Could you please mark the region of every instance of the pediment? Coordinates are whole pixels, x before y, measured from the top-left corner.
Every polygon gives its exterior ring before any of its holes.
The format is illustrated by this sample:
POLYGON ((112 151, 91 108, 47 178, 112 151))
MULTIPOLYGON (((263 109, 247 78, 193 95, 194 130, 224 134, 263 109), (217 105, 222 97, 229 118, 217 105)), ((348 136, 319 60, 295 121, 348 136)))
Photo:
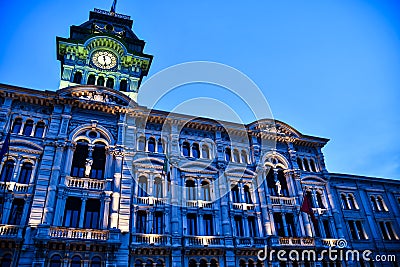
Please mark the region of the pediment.
POLYGON ((110 89, 105 87, 97 86, 92 86, 84 85, 86 86, 79 85, 81 86, 75 86, 62 89, 58 91, 59 96, 65 98, 70 98, 82 101, 112 105, 127 106, 136 107, 137 103, 124 94, 115 90, 110 89))

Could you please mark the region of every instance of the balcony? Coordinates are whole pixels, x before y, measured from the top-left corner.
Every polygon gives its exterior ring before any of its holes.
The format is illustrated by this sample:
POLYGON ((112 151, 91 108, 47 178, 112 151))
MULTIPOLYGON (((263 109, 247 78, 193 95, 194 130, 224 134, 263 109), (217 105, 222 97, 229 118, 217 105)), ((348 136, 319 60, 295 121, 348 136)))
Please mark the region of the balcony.
POLYGON ((163 198, 145 197, 137 197, 136 199, 136 203, 140 205, 153 206, 153 205, 158 206, 164 206, 168 199, 167 198, 163 198))
POLYGON ((65 180, 65 185, 68 187, 84 189, 97 190, 105 190, 106 188, 106 180, 102 180, 86 178, 78 178, 67 176, 65 180))
POLYGON ((264 247, 266 244, 267 246, 267 240, 266 238, 258 237, 237 237, 235 238, 236 242, 236 246, 239 247, 264 247))
POLYGON ((270 196, 271 204, 274 205, 292 206, 294 206, 296 203, 295 197, 284 197, 274 196, 270 196))
POLYGON ((160 246, 167 245, 171 245, 171 237, 167 235, 151 234, 132 234, 132 244, 135 245, 151 245, 160 246))
POLYGON ((250 211, 255 210, 255 206, 254 204, 240 203, 233 203, 233 209, 236 210, 241 210, 246 211, 246 210, 250 211))
POLYGON ((21 239, 23 238, 22 234, 23 230, 23 227, 21 226, 7 225, 0 225, 0 238, 3 239, 21 239))
POLYGON ((306 247, 315 246, 315 242, 314 238, 306 237, 272 237, 271 240, 271 245, 289 246, 298 247, 306 247))
POLYGON ((224 246, 224 241, 223 237, 213 236, 187 236, 185 237, 184 238, 184 245, 187 246, 211 246, 209 247, 216 246, 224 246))
POLYGON ((186 202, 186 206, 189 208, 205 208, 212 209, 213 207, 213 203, 211 201, 197 200, 187 200, 186 202))
POLYGON ((109 238, 109 231, 107 230, 103 230, 81 229, 67 228, 59 227, 50 227, 49 232, 49 238, 68 239, 93 240, 103 241, 107 241, 109 238))
POLYGON ((23 184, 18 183, 14 182, 0 182, 0 191, 5 192, 12 192, 16 194, 21 193, 26 194, 30 194, 32 193, 33 185, 23 184))

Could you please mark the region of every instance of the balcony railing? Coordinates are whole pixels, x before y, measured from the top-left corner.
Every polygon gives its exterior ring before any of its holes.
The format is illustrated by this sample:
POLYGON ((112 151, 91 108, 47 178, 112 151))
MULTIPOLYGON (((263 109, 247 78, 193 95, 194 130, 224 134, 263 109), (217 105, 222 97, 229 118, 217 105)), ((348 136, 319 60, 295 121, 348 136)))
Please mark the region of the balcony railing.
POLYGON ((213 203, 211 201, 199 200, 187 200, 186 202, 186 206, 190 208, 207 208, 212 209, 213 207, 213 203))
POLYGON ((254 246, 259 247, 259 246, 263 247, 263 246, 267 245, 267 240, 266 238, 258 237, 236 237, 236 245, 239 247, 254 246))
POLYGON ((185 246, 222 246, 224 245, 224 241, 222 237, 214 236, 187 236, 184 238, 184 242, 185 246))
POLYGON ((133 234, 132 237, 132 243, 134 244, 138 244, 157 245, 170 245, 171 243, 171 237, 167 235, 151 234, 133 234))
POLYGON ((136 199, 136 203, 140 205, 156 205, 158 206, 165 205, 165 204, 167 200, 166 198, 162 198, 148 197, 137 197, 136 199))
POLYGON ((22 235, 23 227, 19 226, 9 225, 0 225, 0 238, 11 238, 15 239, 16 238, 22 238, 22 235))
POLYGON ((254 204, 242 203, 233 203, 233 209, 238 210, 253 210, 255 209, 255 205, 254 204))
POLYGON ((96 240, 104 240, 104 241, 109 239, 109 231, 107 230, 103 230, 81 229, 68 228, 56 227, 50 227, 49 234, 50 238, 72 239, 96 240))
POLYGON ((340 239, 333 239, 323 238, 325 239, 321 239, 321 242, 323 246, 332 247, 338 246, 337 245, 337 241, 340 239))
POLYGON ((66 186, 71 187, 84 189, 99 190, 105 190, 106 182, 106 180, 101 180, 86 178, 78 178, 67 176, 65 182, 66 186))
POLYGON ((271 201, 272 205, 279 205, 292 206, 296 204, 295 197, 286 197, 270 196, 271 201))
POLYGON ((272 238, 271 239, 271 245, 290 246, 304 247, 315 246, 315 242, 314 238, 306 237, 274 237, 272 238))
POLYGON ((32 191, 33 185, 23 184, 18 183, 14 182, 0 182, 0 191, 7 192, 7 191, 17 193, 32 193, 32 191))

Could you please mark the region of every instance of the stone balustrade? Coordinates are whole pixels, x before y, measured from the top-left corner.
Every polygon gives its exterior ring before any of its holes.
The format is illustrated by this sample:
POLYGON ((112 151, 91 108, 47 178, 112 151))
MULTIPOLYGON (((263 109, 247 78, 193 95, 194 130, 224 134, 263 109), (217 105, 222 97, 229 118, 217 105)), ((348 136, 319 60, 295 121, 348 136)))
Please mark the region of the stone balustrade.
POLYGON ((67 228, 61 227, 50 227, 49 232, 50 239, 51 238, 72 239, 94 240, 103 240, 105 241, 109 239, 109 231, 107 230, 103 230, 81 229, 67 228))
POLYGON ((233 209, 238 210, 245 210, 243 211, 250 210, 255 210, 255 206, 254 204, 242 203, 233 203, 233 209))
POLYGON ((86 178, 78 178, 67 176, 65 182, 66 186, 76 188, 86 189, 97 190, 105 190, 106 184, 106 180, 102 180, 86 178))
POLYGON ((207 208, 212 209, 213 207, 213 203, 211 201, 197 200, 187 200, 186 202, 186 206, 190 208, 207 208))
POLYGON ((22 235, 23 227, 19 226, 11 225, 0 225, 0 238, 10 238, 14 239, 18 238, 22 238, 22 235))
POLYGON ((224 241, 222 237, 214 236, 187 236, 185 237, 184 238, 184 242, 185 246, 222 246, 224 245, 224 241))
POLYGON ((294 206, 296 203, 295 197, 284 197, 274 196, 270 196, 271 204, 274 205, 294 206))
POLYGON ((170 245, 171 243, 171 237, 167 235, 153 234, 132 234, 132 244, 159 245, 170 245))

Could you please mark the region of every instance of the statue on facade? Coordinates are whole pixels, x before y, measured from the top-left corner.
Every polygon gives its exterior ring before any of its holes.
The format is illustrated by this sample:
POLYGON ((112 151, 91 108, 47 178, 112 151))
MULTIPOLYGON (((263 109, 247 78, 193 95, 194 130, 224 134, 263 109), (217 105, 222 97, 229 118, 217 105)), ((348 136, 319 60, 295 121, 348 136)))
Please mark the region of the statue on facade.
POLYGON ((282 188, 281 184, 279 180, 277 180, 275 184, 277 192, 277 193, 280 197, 282 195, 281 192, 282 188))
POLYGON ((85 177, 89 177, 91 170, 92 165, 93 163, 93 159, 89 158, 86 159, 85 168, 85 177))

